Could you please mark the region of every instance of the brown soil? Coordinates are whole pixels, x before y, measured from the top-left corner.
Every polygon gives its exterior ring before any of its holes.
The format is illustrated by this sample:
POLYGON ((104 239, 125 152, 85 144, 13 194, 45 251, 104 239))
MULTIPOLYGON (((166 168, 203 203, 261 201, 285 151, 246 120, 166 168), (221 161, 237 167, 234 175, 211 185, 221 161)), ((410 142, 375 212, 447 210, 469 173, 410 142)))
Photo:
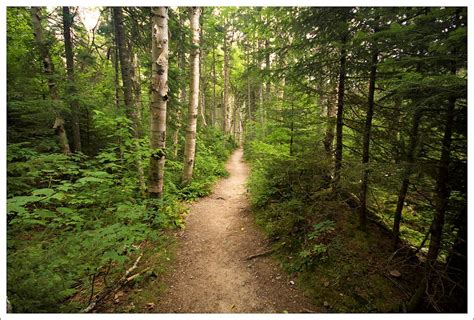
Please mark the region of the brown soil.
POLYGON ((252 255, 268 250, 267 240, 256 228, 252 217, 246 192, 245 183, 250 171, 242 158, 243 152, 240 148, 231 157, 226 166, 231 176, 220 181, 215 185, 213 193, 191 205, 190 212, 186 219, 186 229, 179 235, 180 243, 174 267, 164 279, 167 288, 158 301, 154 312, 172 313, 176 312, 191 313, 230 313, 249 312, 253 313, 276 312, 319 312, 314 306, 295 286, 294 281, 287 276, 269 256, 262 256, 249 260, 245 259, 252 255))

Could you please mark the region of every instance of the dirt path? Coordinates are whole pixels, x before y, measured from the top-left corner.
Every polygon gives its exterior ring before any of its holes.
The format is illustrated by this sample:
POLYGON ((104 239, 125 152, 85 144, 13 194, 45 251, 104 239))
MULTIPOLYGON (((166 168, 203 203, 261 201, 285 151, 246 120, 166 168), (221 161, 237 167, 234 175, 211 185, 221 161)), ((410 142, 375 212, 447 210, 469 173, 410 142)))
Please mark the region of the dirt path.
POLYGON ((202 313, 213 312, 251 312, 255 313, 270 312, 306 312, 317 311, 279 268, 270 257, 260 257, 250 260, 244 258, 266 249, 266 240, 253 224, 245 187, 245 183, 249 170, 242 158, 243 154, 242 150, 237 150, 231 157, 226 166, 231 176, 216 183, 211 195, 193 204, 186 220, 186 228, 182 234, 174 268, 165 279, 167 288, 156 307, 157 312, 183 312, 187 313, 198 312, 202 313))

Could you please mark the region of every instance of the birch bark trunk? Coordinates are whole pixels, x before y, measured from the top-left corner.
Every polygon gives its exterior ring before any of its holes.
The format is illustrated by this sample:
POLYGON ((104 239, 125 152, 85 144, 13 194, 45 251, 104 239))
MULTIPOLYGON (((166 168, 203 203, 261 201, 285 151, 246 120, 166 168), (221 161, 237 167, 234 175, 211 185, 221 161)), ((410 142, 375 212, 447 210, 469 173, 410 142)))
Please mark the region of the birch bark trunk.
POLYGON ((168 96, 168 8, 164 7, 152 8, 152 91, 150 109, 151 128, 150 137, 150 142, 152 153, 150 160, 149 198, 160 198, 163 194, 164 176, 166 137, 166 116, 168 96))
POLYGON ((190 62, 191 70, 190 95, 188 113, 188 124, 186 132, 185 150, 184 159, 184 165, 182 177, 182 183, 185 185, 189 184, 192 180, 193 169, 194 167, 196 142, 196 135, 199 99, 199 58, 200 34, 199 30, 200 26, 199 21, 201 12, 201 8, 197 7, 192 7, 190 10, 190 19, 192 34, 192 42, 193 46, 190 57, 191 63, 190 62))

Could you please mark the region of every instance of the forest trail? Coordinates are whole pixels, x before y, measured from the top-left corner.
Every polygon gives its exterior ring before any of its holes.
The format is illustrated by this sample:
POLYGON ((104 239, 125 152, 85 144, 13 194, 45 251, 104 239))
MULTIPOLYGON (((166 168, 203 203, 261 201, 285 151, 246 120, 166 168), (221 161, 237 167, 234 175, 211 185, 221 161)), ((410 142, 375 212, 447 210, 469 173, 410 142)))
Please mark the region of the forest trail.
POLYGON ((216 183, 212 194, 192 204, 186 220, 186 228, 180 236, 180 243, 173 269, 166 278, 165 283, 167 288, 158 302, 156 311, 170 313, 176 312, 191 313, 195 312, 204 313, 214 312, 229 313, 250 312, 254 313, 273 312, 307 312, 318 311, 293 283, 271 258, 263 256, 247 261, 247 257, 264 251, 268 248, 266 239, 254 225, 246 192, 245 183, 250 170, 243 161, 243 150, 235 151, 225 166, 231 176, 216 183))

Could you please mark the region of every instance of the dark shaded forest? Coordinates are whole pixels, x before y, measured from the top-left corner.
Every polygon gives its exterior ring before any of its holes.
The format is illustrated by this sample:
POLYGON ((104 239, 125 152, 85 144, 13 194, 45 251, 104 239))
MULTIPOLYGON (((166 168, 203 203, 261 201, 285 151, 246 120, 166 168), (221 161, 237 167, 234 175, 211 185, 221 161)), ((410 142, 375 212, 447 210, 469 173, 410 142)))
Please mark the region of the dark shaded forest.
POLYGON ((172 267, 176 250, 176 234, 185 230, 189 204, 211 195, 216 182, 229 176, 224 164, 236 149, 242 149, 251 172, 246 185, 253 219, 272 247, 268 252, 289 277, 298 278, 297 285, 324 312, 467 312, 467 7, 7 7, 7 215, 7 301, 10 312, 29 313, 54 312, 161 312, 149 304, 150 297, 167 293, 159 284, 172 267), (117 294, 127 288, 140 290, 130 307, 123 307, 117 294))

